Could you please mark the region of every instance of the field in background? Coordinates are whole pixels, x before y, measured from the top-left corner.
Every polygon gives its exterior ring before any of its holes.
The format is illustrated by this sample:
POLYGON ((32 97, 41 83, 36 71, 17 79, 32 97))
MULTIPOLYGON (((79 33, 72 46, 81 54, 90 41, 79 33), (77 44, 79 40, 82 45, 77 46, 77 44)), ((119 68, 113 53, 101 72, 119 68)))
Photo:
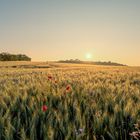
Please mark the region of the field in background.
POLYGON ((21 139, 26 140, 79 140, 128 140, 132 138, 131 133, 137 131, 134 126, 140 119, 140 67, 122 67, 100 66, 82 64, 64 64, 48 62, 0 62, 0 140, 11 140, 15 139, 17 140, 21 139), (48 107, 45 109, 42 107, 48 107))

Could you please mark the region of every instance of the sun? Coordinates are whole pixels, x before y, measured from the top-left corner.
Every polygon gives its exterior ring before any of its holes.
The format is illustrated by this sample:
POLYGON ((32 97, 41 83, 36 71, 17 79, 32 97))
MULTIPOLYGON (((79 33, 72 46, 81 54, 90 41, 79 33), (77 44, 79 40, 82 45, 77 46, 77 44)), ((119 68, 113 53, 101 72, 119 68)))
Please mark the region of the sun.
POLYGON ((87 53, 86 55, 86 59, 91 59, 92 58, 92 54, 91 53, 87 53))

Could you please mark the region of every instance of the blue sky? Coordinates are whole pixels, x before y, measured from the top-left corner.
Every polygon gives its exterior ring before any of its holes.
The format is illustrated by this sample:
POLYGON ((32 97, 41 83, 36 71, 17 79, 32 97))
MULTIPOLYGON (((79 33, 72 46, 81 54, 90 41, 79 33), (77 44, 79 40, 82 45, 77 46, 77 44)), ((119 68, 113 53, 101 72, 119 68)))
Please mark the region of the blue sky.
POLYGON ((140 54, 139 56, 140 48, 140 0, 23 0, 0 0, 0 51, 16 53, 25 53, 31 56, 34 61, 38 61, 55 60, 63 59, 78 58, 82 60, 105 61, 113 61, 131 65, 140 65, 140 54), (90 54, 91 58, 85 57, 90 54))

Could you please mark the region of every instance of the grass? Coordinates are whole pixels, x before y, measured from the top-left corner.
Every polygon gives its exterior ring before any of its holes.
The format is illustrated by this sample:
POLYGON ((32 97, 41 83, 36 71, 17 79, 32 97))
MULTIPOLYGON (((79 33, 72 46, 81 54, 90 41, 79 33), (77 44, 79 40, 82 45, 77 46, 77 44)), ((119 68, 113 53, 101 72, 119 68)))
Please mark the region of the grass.
MULTIPOLYGON (((34 69, 30 68, 1 68, 0 71, 0 140, 66 140, 130 140, 134 137, 130 133, 136 131, 134 126, 140 119, 140 68, 132 67, 112 67, 102 66, 62 64, 58 64, 52 63, 50 68, 38 68, 34 69), (42 110, 42 106, 47 106, 47 110, 42 110)), ((44 65, 44 63, 40 65, 44 65)))

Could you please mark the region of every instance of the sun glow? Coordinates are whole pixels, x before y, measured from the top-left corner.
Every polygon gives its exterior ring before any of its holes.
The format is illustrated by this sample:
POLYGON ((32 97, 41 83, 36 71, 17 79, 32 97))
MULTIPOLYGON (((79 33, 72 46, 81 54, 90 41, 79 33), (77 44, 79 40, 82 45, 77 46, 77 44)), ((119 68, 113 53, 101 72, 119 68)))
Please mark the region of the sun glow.
POLYGON ((86 59, 91 59, 92 58, 92 54, 88 53, 86 55, 86 59))

